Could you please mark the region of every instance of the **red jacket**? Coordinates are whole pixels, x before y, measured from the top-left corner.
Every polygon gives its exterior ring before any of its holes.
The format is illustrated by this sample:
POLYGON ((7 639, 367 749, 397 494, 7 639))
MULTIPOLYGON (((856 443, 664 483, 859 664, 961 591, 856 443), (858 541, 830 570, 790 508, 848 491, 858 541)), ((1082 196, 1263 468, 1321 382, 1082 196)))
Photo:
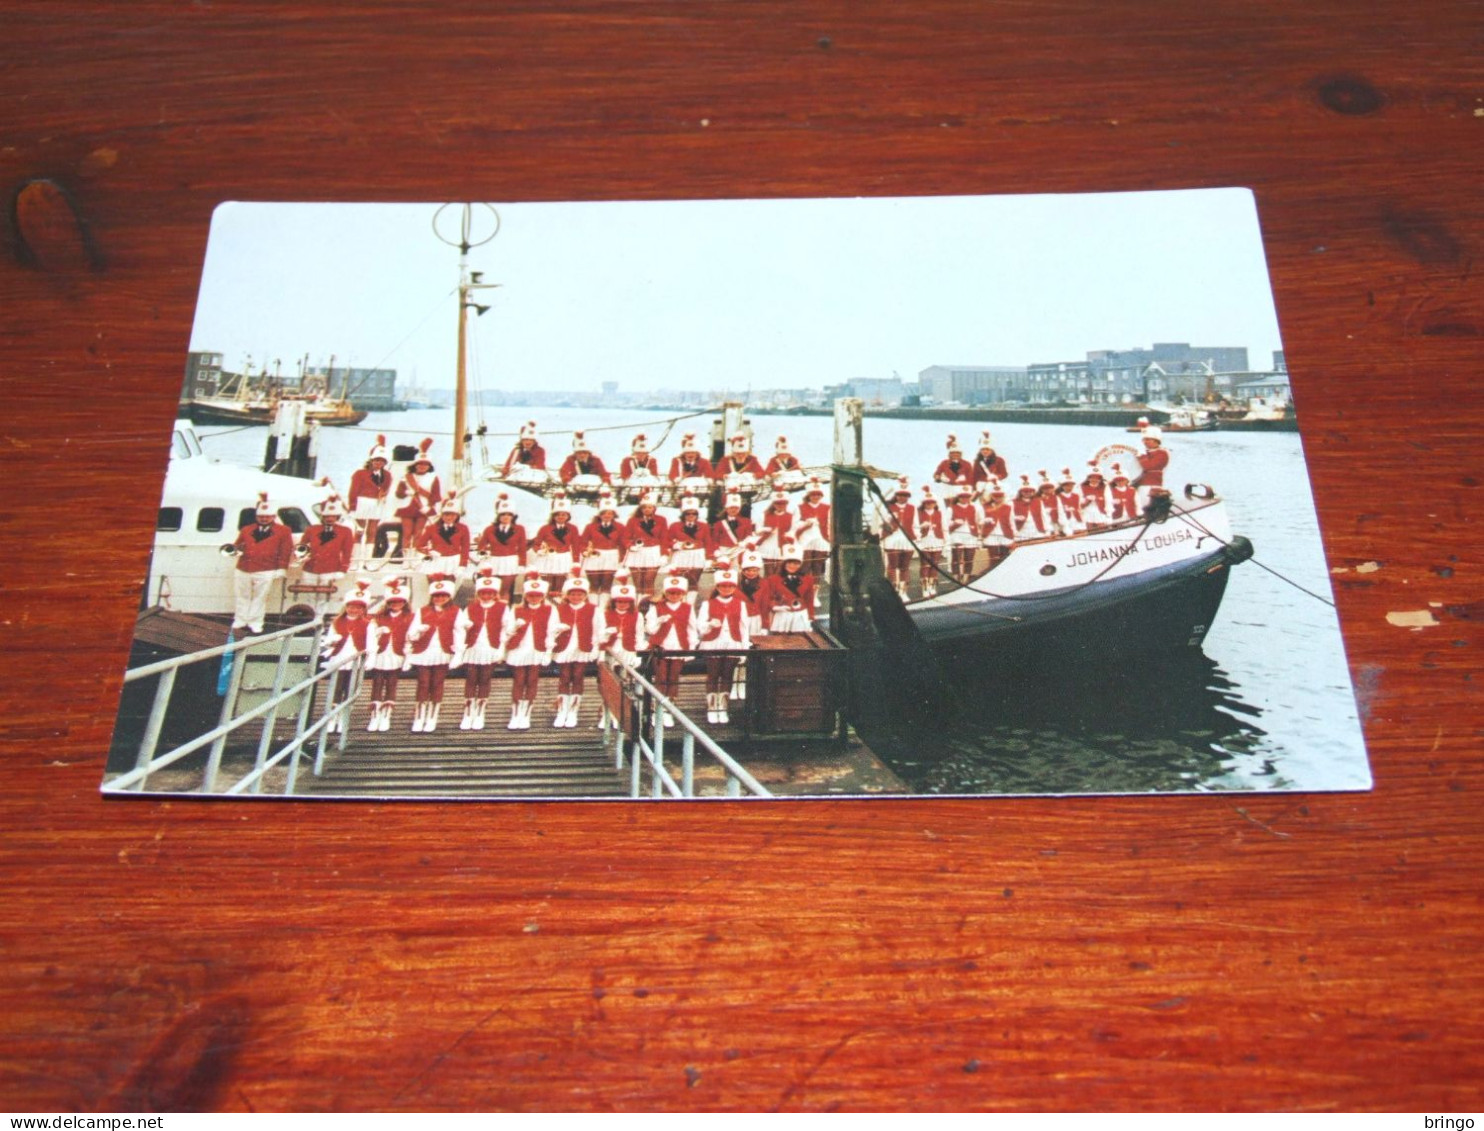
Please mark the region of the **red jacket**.
POLYGON ((650 453, 642 456, 631 455, 623 458, 620 465, 620 479, 625 480, 632 478, 636 471, 642 469, 656 477, 660 475, 658 459, 650 453))
POLYGON ((293 536, 288 527, 274 520, 262 537, 258 536, 259 525, 255 523, 241 528, 234 545, 240 551, 236 564, 237 571, 253 573, 273 571, 286 569, 292 560, 294 549, 293 536))
POLYGON ((553 651, 563 650, 569 645, 571 633, 575 632, 577 637, 577 649, 582 652, 592 652, 595 648, 595 615, 599 606, 590 601, 580 606, 573 606, 564 601, 556 607, 558 622, 553 643, 553 651))
POLYGON ((754 529, 752 521, 744 516, 738 516, 735 531, 725 516, 712 524, 711 546, 715 549, 729 549, 739 546, 753 535, 754 529))
POLYGON ((626 552, 628 545, 627 533, 624 525, 616 520, 606 533, 599 520, 595 518, 588 525, 582 533, 584 548, 586 552, 609 550, 617 550, 621 556, 626 552))
POLYGON ((799 469, 801 464, 797 456, 790 453, 777 453, 770 460, 765 469, 765 475, 772 476, 781 471, 791 471, 799 469))
POLYGON ((579 475, 596 475, 605 483, 610 482, 610 476, 601 458, 596 455, 590 453, 585 463, 580 464, 575 454, 567 456, 560 469, 559 475, 563 483, 569 483, 579 475))
POLYGON ((1105 482, 1096 486, 1091 485, 1088 480, 1084 480, 1080 486, 1081 509, 1088 514, 1089 521, 1099 521, 1107 519, 1111 516, 1112 507, 1110 486, 1105 482))
POLYGON ((997 533, 1007 538, 1014 538, 1013 515, 1013 509, 1010 503, 1006 502, 995 506, 985 506, 982 530, 983 535, 997 533))
POLYGON ((1073 520, 1081 520, 1081 499, 1074 490, 1066 492, 1057 491, 1056 498, 1062 513, 1073 520))
POLYGON ((677 456, 672 459, 669 476, 672 481, 678 482, 683 479, 701 477, 709 479, 713 477, 713 469, 711 463, 703 456, 697 454, 693 464, 688 466, 683 462, 684 456, 677 456))
POLYGON ((667 536, 668 524, 666 519, 657 513, 645 522, 637 511, 625 525, 625 535, 629 547, 640 546, 657 546, 667 550, 667 536))
POLYGON ((1163 487, 1163 476, 1170 459, 1169 452, 1161 447, 1138 454, 1138 459, 1142 472, 1133 482, 1133 487, 1163 487))
POLYGON ((437 512, 437 505, 443 498, 441 482, 433 471, 425 474, 420 480, 409 470, 396 488, 396 497, 403 505, 396 513, 402 517, 414 517, 418 515, 434 516, 437 512))
POLYGON ((936 468, 933 477, 935 481, 949 484, 970 485, 975 482, 975 466, 968 460, 960 459, 955 467, 950 459, 943 459, 936 468))
POLYGON ((490 524, 480 535, 476 548, 480 553, 498 557, 515 556, 519 564, 525 564, 527 549, 527 538, 525 530, 519 522, 515 522, 505 533, 505 537, 501 538, 498 523, 490 524))
POLYGON ((996 478, 1004 481, 1008 476, 1008 468, 1004 459, 997 454, 993 454, 987 462, 983 456, 976 456, 973 466, 972 484, 976 485, 991 478, 996 478))
POLYGON ((899 529, 904 530, 915 539, 916 535, 916 507, 910 503, 891 503, 888 508, 888 518, 885 533, 893 533, 899 529))
POLYGON ((497 649, 503 646, 502 632, 509 606, 502 601, 498 600, 488 607, 477 601, 472 602, 463 610, 470 622, 466 629, 464 647, 472 647, 482 634, 490 645, 497 649))
POLYGON ((949 524, 950 534, 962 529, 968 529, 977 536, 979 532, 980 512, 976 503, 951 503, 949 510, 949 524))
POLYGON ((405 654, 407 633, 413 622, 414 616, 410 609, 404 608, 400 615, 395 615, 386 609, 378 613, 372 619, 379 628, 390 629, 390 635, 382 638, 378 632, 379 641, 375 650, 379 653, 391 652, 395 654, 405 654))
POLYGON ((1028 524, 1032 525, 1037 532, 1045 534, 1046 528, 1042 502, 1039 495, 1028 500, 1023 500, 1018 497, 1010 504, 1016 529, 1022 529, 1028 524))
POLYGON ((510 620, 511 632, 508 647, 514 649, 527 645, 530 634, 535 633, 535 640, 530 642, 531 646, 542 652, 549 651, 551 641, 549 633, 553 607, 545 602, 535 607, 522 603, 513 607, 510 620))
POLYGON ((755 455, 749 453, 742 461, 739 467, 736 457, 729 454, 713 467, 714 477, 719 480, 723 480, 727 476, 733 474, 742 474, 751 475, 757 478, 762 478, 766 474, 764 468, 755 455))
POLYGON ((709 642, 719 638, 724 628, 733 641, 745 639, 743 631, 745 619, 752 615, 752 609, 739 591, 728 600, 714 595, 704 602, 699 615, 699 620, 702 627, 702 640, 709 642), (723 621, 723 626, 710 628, 709 621, 723 621))
POLYGON ((462 523, 456 523, 451 530, 445 530, 441 522, 430 522, 424 525, 416 541, 416 548, 420 553, 444 556, 458 556, 460 566, 468 565, 470 554, 470 534, 468 528, 462 523))
POLYGON ((574 524, 569 523, 563 528, 564 536, 560 536, 554 524, 549 523, 542 526, 530 544, 529 551, 535 553, 548 552, 552 553, 571 552, 575 560, 581 554, 583 547, 583 537, 574 524))
POLYGON ((425 606, 417 613, 417 622, 431 627, 432 631, 424 633, 412 646, 412 651, 418 655, 424 652, 430 647, 435 636, 439 639, 442 650, 449 653, 454 653, 454 630, 459 610, 451 601, 440 610, 431 605, 425 606))
POLYGON ((800 504, 798 515, 801 529, 810 519, 815 521, 822 537, 828 542, 831 537, 831 508, 829 503, 810 504, 805 502, 800 504))
POLYGON ((605 647, 616 647, 631 653, 639 651, 639 633, 641 625, 641 616, 636 607, 630 609, 628 613, 621 614, 609 607, 605 607, 602 613, 604 631, 610 628, 617 630, 612 642, 605 643, 605 647))
POLYGON ((1130 485, 1123 488, 1110 487, 1110 494, 1113 508, 1112 517, 1114 521, 1128 521, 1138 518, 1140 514, 1138 506, 1134 487, 1130 485))
POLYGON ((318 574, 343 573, 349 571, 355 539, 353 531, 343 524, 318 523, 309 527, 300 538, 300 546, 308 548, 308 555, 304 562, 304 570, 309 573, 318 574))
POLYGON ((924 535, 930 531, 939 540, 944 539, 944 521, 941 506, 930 511, 925 509, 919 510, 917 518, 917 529, 913 532, 915 537, 920 539, 924 535))
POLYGON ((384 499, 392 492, 395 477, 389 469, 384 469, 379 473, 379 477, 368 468, 363 468, 354 472, 351 479, 348 495, 348 506, 353 512, 360 498, 384 499))
POLYGON ((774 510, 771 504, 760 516, 759 522, 764 531, 775 531, 780 546, 785 536, 789 534, 793 527, 794 515, 786 508, 781 512, 774 510))
POLYGON ((366 653, 369 630, 373 622, 366 615, 353 620, 344 613, 340 613, 330 625, 331 632, 343 642, 347 637, 351 639, 354 649, 358 652, 366 653))
POLYGON ((782 573, 766 577, 757 597, 757 608, 764 627, 768 627, 774 609, 802 607, 812 616, 815 611, 816 582, 812 575, 802 572, 793 576, 800 578, 796 591, 788 586, 782 573))
POLYGON ((546 453, 538 442, 528 451, 523 450, 518 444, 512 450, 504 464, 502 473, 508 476, 515 467, 524 467, 536 470, 546 470, 546 453))
POLYGON ((711 537, 710 530, 706 523, 698 520, 694 530, 688 530, 681 521, 669 523, 666 533, 667 537, 667 552, 684 549, 699 549, 709 558, 711 550, 711 537))

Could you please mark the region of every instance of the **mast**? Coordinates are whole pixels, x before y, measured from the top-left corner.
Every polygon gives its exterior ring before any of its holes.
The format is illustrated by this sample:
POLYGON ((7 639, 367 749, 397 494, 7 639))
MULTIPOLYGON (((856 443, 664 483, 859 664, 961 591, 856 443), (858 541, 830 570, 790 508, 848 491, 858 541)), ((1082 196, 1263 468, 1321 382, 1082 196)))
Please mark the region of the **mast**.
POLYGON ((451 477, 455 491, 463 489, 472 477, 466 446, 469 431, 467 425, 467 310, 473 308, 479 317, 491 308, 470 301, 470 293, 477 290, 492 289, 500 285, 482 283, 482 272, 468 270, 468 254, 471 249, 489 242, 500 230, 500 215, 489 205, 485 204, 494 218, 494 229, 482 239, 473 239, 473 204, 461 204, 459 237, 457 242, 443 235, 438 228, 438 219, 450 205, 441 206, 434 215, 432 223, 435 235, 444 242, 459 248, 459 273, 455 411, 451 477))

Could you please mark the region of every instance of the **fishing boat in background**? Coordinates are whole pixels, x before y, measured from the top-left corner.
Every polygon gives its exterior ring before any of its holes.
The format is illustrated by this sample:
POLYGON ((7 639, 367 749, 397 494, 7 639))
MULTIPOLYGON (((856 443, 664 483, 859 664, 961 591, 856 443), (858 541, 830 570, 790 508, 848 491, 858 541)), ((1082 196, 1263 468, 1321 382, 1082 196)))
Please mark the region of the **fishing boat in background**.
POLYGON ((322 376, 307 373, 302 362, 297 388, 287 386, 280 375, 267 373, 265 369, 254 377, 248 364, 243 373, 229 374, 216 394, 195 396, 184 404, 186 415, 196 425, 271 425, 275 419, 280 401, 303 402, 308 419, 322 427, 344 427, 358 425, 366 419, 367 412, 354 407, 346 377, 338 394, 333 391, 333 356, 328 375, 322 376))

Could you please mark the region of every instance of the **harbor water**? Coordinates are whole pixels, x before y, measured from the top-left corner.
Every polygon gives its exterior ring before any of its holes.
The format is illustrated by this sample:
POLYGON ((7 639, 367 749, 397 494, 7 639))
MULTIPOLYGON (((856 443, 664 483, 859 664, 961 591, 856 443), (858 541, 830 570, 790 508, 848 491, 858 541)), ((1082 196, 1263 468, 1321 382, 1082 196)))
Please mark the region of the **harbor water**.
MULTIPOLYGON (((1177 491, 1187 483, 1207 483, 1226 499, 1233 531, 1252 540, 1257 560, 1234 567, 1222 607, 1201 651, 1171 661, 1107 667, 1026 681, 1012 671, 955 672, 953 716, 930 728, 906 724, 871 728, 867 741, 916 792, 927 794, 1051 794, 1242 790, 1322 790, 1367 788, 1371 781, 1334 608, 1322 601, 1332 595, 1298 434, 1218 432, 1166 435, 1171 462, 1165 481, 1177 491)), ((666 466, 686 430, 709 438, 711 413, 667 428, 653 422, 672 414, 653 410, 483 409, 491 458, 501 463, 521 421, 536 419, 553 466, 570 450, 570 430, 583 427, 594 450, 615 470, 640 424, 666 466)), ((1089 458, 1108 443, 1137 444, 1138 437, 1111 427, 1000 423, 989 427, 1013 477, 1069 467, 1080 476, 1089 458)), ((361 427, 322 432, 319 470, 344 490, 380 431, 394 444, 432 436, 438 470, 447 468, 452 412, 428 410, 372 415, 361 427)), ((866 419, 865 452, 872 465, 906 474, 918 490, 941 458, 952 423, 866 419)), ((807 466, 830 461, 833 422, 827 417, 753 416, 755 447, 765 461, 780 434, 807 466)), ((260 464, 267 429, 200 429, 208 455, 234 462, 260 464)), ((971 456, 984 425, 964 424, 955 433, 971 456)), ((491 516, 472 512, 467 518, 475 533, 491 516)))

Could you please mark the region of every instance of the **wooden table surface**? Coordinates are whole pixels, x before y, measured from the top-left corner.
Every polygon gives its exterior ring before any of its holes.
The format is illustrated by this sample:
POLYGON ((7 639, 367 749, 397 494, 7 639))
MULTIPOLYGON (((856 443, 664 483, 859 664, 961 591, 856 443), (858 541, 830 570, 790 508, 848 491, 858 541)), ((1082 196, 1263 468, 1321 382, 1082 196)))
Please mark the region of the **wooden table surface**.
POLYGON ((1478 3, 1066 2, 290 4, 10 2, 0 14, 0 184, 9 205, 1 256, 5 591, 0 627, 1 1106, 52 1111, 325 1108, 1377 1108, 1479 1110, 1484 1063, 1479 581, 1481 291, 1473 272, 1484 238, 1484 10, 1478 3), (1370 794, 694 806, 254 804, 100 800, 97 791, 139 593, 210 213, 222 199, 525 200, 1126 190, 1227 185, 1255 188, 1331 566, 1381 565, 1335 581, 1378 787, 1370 794), (1439 623, 1420 630, 1388 624, 1387 612, 1426 609, 1439 623))

